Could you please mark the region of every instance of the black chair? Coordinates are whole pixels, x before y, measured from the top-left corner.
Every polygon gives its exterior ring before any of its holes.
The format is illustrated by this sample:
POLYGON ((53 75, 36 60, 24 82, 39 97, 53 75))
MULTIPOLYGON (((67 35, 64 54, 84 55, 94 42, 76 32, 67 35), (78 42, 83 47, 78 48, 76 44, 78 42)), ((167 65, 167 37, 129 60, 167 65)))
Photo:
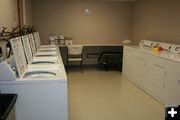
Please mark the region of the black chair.
POLYGON ((115 67, 118 68, 121 72, 122 70, 122 57, 123 59, 122 53, 118 52, 106 52, 102 53, 98 61, 99 61, 100 64, 104 66, 104 69, 105 67, 107 71, 108 69, 109 68, 113 66, 117 66, 115 67))

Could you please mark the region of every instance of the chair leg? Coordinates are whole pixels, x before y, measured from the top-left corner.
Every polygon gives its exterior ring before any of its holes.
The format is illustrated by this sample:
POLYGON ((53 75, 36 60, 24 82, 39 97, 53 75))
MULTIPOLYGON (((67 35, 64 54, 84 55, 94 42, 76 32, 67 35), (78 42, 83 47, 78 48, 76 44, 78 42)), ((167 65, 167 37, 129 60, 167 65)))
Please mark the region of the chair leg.
POLYGON ((83 61, 80 62, 81 71, 83 74, 83 61))

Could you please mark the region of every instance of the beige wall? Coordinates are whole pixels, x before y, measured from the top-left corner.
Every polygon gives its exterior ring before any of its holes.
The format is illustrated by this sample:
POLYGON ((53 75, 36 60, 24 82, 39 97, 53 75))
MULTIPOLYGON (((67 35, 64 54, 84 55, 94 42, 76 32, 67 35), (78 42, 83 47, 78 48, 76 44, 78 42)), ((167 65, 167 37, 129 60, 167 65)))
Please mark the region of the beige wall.
POLYGON ((70 1, 52 0, 54 1, 48 0, 33 0, 33 23, 37 28, 40 32, 42 42, 47 44, 48 38, 49 33, 58 33, 56 34, 62 33, 65 35, 69 35, 73 37, 73 44, 91 44, 98 43, 102 44, 113 43, 120 43, 121 40, 126 39, 130 39, 131 34, 132 12, 132 3, 124 2, 108 2, 102 1, 96 2, 98 1, 88 1, 88 0, 83 2, 79 1, 70 1), (89 16, 84 15, 84 11, 87 7, 92 10, 92 14, 89 16))
POLYGON ((26 20, 25 24, 28 25, 32 25, 32 0, 25 0, 25 10, 26 16, 26 20))
POLYGON ((18 22, 18 18, 17 5, 17 1, 15 0, 0 0, 0 17, 1 15, 0 20, 0 28, 1 30, 2 26, 9 27, 7 28, 11 29, 11 27, 17 26, 18 22))
POLYGON ((138 1, 134 4, 133 13, 133 18, 132 37, 133 41, 136 43, 143 39, 148 39, 165 42, 175 43, 180 44, 180 0, 136 0, 138 1))
MULTIPOLYGON (((138 0, 134 3, 122 2, 116 2, 94 1, 90 2, 87 0, 83 2, 79 1, 75 1, 67 0, 65 3, 61 0, 26 0, 26 23, 32 25, 32 12, 33 14, 33 24, 37 27, 40 32, 43 43, 47 43, 48 39, 48 35, 51 33, 63 33, 64 35, 68 35, 73 36, 75 44, 88 43, 120 43, 121 40, 126 39, 132 39, 134 43, 138 43, 141 39, 148 39, 160 41, 180 44, 180 33, 179 35, 180 27, 180 0, 138 0), (89 16, 84 15, 84 8, 88 8, 92 9, 92 14, 89 16), (32 6, 31 1, 33 1, 33 9, 32 6)), ((0 24, 0 28, 3 26, 10 28, 18 24, 17 9, 17 0, 0 0, 0 17, 1 15, 0 24)))

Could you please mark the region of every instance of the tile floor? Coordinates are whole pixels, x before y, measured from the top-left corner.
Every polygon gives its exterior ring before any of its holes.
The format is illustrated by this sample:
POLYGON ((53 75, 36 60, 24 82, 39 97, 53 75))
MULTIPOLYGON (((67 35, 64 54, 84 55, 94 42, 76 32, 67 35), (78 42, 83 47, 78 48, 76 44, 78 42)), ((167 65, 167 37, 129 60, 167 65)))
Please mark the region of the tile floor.
POLYGON ((164 120, 164 107, 158 102, 144 92, 133 84, 127 80, 122 77, 121 72, 117 71, 106 71, 95 69, 89 69, 85 70, 83 74, 77 70, 73 70, 68 73, 68 82, 69 116, 69 120, 164 120))

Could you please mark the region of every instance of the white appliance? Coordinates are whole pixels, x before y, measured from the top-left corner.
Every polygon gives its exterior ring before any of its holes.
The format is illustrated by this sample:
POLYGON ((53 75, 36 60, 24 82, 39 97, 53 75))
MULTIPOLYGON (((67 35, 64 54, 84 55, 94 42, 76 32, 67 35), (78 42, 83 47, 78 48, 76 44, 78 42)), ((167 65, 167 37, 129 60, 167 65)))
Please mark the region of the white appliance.
MULTIPOLYGON (((56 65, 56 66, 61 64, 62 65, 60 60, 57 58, 62 56, 55 55, 57 56, 44 56, 38 57, 34 56, 33 58, 33 53, 30 45, 28 36, 27 35, 23 35, 25 36, 22 36, 23 49, 24 49, 25 56, 28 64, 47 64, 45 65, 51 64, 52 66, 52 64, 56 65)), ((57 51, 54 51, 58 54, 60 54, 58 50, 57 50, 58 48, 53 49, 57 51)), ((21 41, 20 38, 16 38, 18 41, 19 39, 19 41, 21 45, 21 41)), ((36 54, 35 52, 34 54, 36 54)))
MULTIPOLYGON (((23 52, 24 52, 22 44, 20 40, 22 38, 16 38, 12 40, 11 41, 14 55, 14 59, 0 63, 0 84, 1 92, 6 93, 17 93, 18 97, 16 105, 16 120, 67 120, 68 115, 67 100, 67 79, 64 67, 63 65, 55 66, 36 65, 39 67, 33 67, 32 65, 28 65, 27 63, 23 52)), ((57 55, 57 57, 58 61, 62 61, 60 55, 57 55)), ((58 53, 58 49, 56 49, 56 53, 58 53)))
POLYGON ((13 81, 1 81, 0 84, 1 92, 4 93, 17 93, 18 97, 15 110, 16 116, 16 120, 68 120, 67 95, 67 80, 65 76, 60 78, 59 77, 37 78, 31 77, 33 78, 27 78, 17 79, 13 81))
POLYGON ((172 51, 176 51, 172 49, 174 49, 180 45, 175 45, 168 43, 157 42, 151 41, 147 41, 143 40, 142 42, 141 40, 140 46, 126 46, 124 47, 123 60, 123 75, 124 77, 132 82, 145 91, 150 95, 156 99, 161 103, 166 106, 176 106, 180 104, 180 95, 176 92, 180 90, 180 52, 177 52, 179 50, 178 47, 176 52, 171 52, 172 51), (159 52, 153 52, 151 49, 151 44, 155 45, 156 46, 160 46, 165 50, 163 50, 159 52))
POLYGON ((39 32, 35 32, 33 33, 34 37, 35 43, 39 51, 40 50, 55 50, 56 49, 56 45, 41 45, 40 36, 39 37, 39 32))
POLYGON ((28 34, 29 40, 30 43, 33 56, 56 56, 57 54, 56 50, 49 50, 43 51, 39 51, 38 46, 35 44, 36 42, 35 43, 36 39, 35 41, 33 34, 28 34))

